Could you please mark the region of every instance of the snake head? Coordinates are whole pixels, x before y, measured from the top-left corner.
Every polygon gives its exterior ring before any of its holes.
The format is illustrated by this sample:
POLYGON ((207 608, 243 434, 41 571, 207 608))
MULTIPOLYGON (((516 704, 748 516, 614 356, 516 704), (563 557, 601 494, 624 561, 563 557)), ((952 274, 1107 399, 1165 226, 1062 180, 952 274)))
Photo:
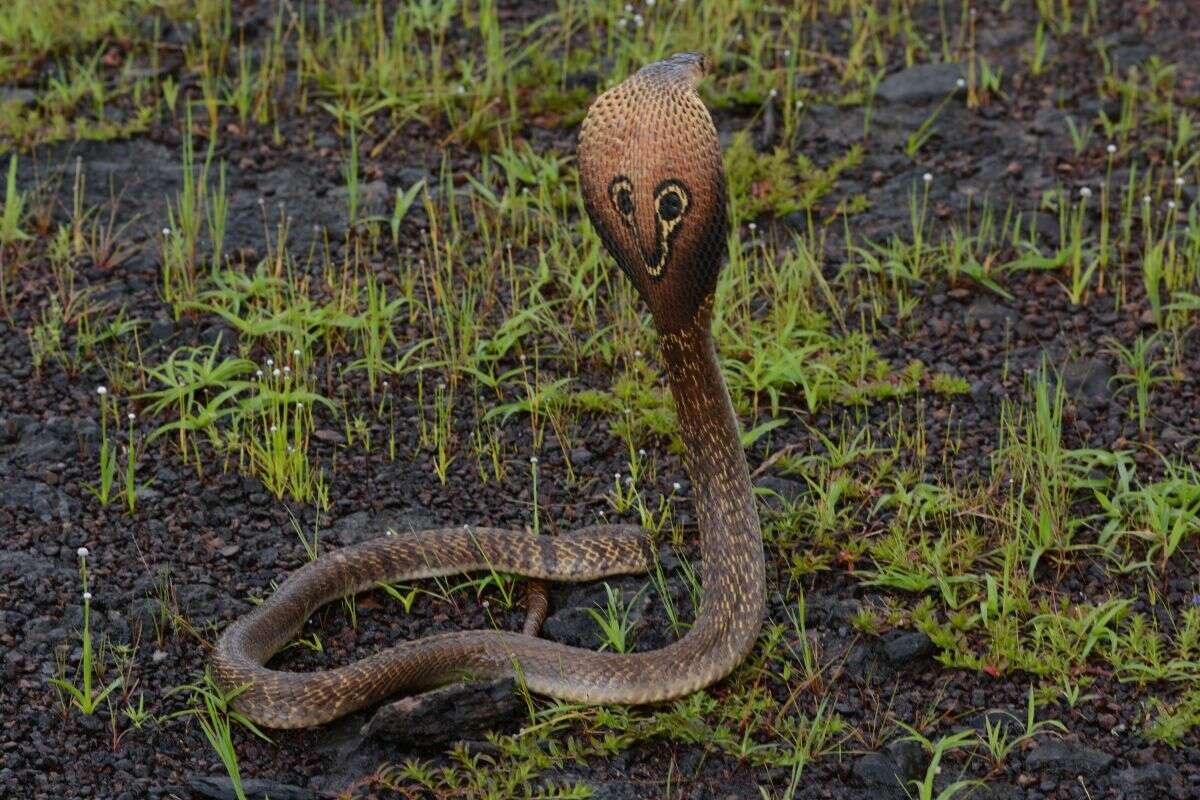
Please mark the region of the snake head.
POLYGON ((714 291, 724 257, 727 222, 725 179, 718 137, 711 116, 696 91, 709 66, 706 57, 695 53, 681 53, 647 66, 601 96, 592 104, 582 125, 578 153, 584 205, 601 240, 645 300, 660 331, 673 332, 693 322, 714 291))

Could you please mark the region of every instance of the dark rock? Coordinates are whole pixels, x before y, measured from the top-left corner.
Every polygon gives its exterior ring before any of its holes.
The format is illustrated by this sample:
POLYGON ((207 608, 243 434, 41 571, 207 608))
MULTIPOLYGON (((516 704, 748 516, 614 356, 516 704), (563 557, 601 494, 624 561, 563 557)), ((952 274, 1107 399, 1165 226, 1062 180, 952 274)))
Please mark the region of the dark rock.
POLYGON ((357 511, 338 520, 332 528, 331 532, 335 540, 342 546, 352 545, 386 535, 389 530, 395 533, 406 533, 439 527, 436 520, 422 509, 410 509, 402 511, 386 510, 377 514, 365 511, 357 511))
POLYGON ((620 780, 590 785, 593 791, 592 800, 639 800, 645 796, 641 789, 625 781, 620 780))
POLYGON ((506 678, 487 682, 456 683, 414 696, 407 697, 380 708, 363 729, 362 736, 383 738, 404 747, 423 748, 440 746, 450 742, 478 735, 510 721, 519 715, 525 707, 514 679, 506 678))
MULTIPOLYGON (((292 785, 257 779, 243 779, 242 786, 246 797, 252 800, 266 799, 275 800, 316 800, 319 796, 313 791, 292 785)), ((206 798, 213 800, 235 800, 238 796, 234 789, 231 779, 223 776, 194 776, 189 779, 187 789, 193 797, 206 798)))
POLYGON ((979 297, 967 308, 966 315, 967 320, 979 321, 986 320, 1001 327, 1006 323, 1014 324, 1019 319, 1019 315, 1015 310, 999 304, 989 297, 979 297))
POLYGON ((894 630, 883 635, 880 640, 882 652, 888 663, 897 668, 901 668, 919 659, 933 655, 938 649, 925 633, 894 630))
POLYGON ((905 798, 909 796, 905 790, 908 781, 920 779, 927 768, 927 758, 920 744, 910 741, 898 740, 888 744, 881 752, 867 754, 857 759, 852 768, 852 775, 855 781, 885 800, 905 798))
POLYGON ((35 515, 44 522, 48 522, 56 516, 60 519, 67 519, 74 515, 79 506, 78 501, 62 492, 44 484, 25 479, 16 479, 0 482, 0 507, 26 511, 35 515))
POLYGON ((1162 797, 1165 790, 1173 798, 1182 798, 1186 796, 1186 785, 1183 777, 1173 765, 1162 763, 1154 763, 1142 766, 1133 767, 1116 772, 1113 777, 1113 785, 1125 793, 1125 797, 1129 799, 1154 796, 1162 797))
POLYGON ((964 65, 952 62, 917 65, 888 76, 878 85, 877 96, 887 102, 896 103, 919 104, 941 99, 957 90, 957 81, 965 76, 964 65))
POLYGON ((778 510, 784 506, 792 504, 804 493, 805 487, 802 482, 767 474, 762 476, 755 481, 755 488, 768 491, 764 498, 768 507, 778 510))
POLYGON ((1110 366, 1099 359, 1088 358, 1066 363, 1061 367, 1060 376, 1066 393, 1074 399, 1107 400, 1112 396, 1111 380, 1114 374, 1110 366))
MULTIPOLYGON (((547 639, 571 646, 594 649, 603 643, 601 630, 590 611, 607 608, 608 599, 604 585, 583 588, 574 591, 558 610, 547 618, 542 627, 542 635, 547 639)), ((612 584, 624 609, 628 609, 627 623, 631 632, 640 627, 649 608, 650 598, 648 594, 633 588, 620 588, 618 584, 612 584)))
POLYGON ((1124 71, 1145 61, 1154 53, 1154 49, 1146 45, 1118 46, 1109 51, 1109 57, 1114 68, 1119 71, 1124 71))
POLYGON ((22 430, 20 439, 12 454, 14 459, 31 466, 66 460, 76 455, 81 444, 95 440, 99 429, 96 422, 90 419, 80 419, 64 417, 51 417, 44 423, 35 423, 28 425, 22 430))
POLYGON ((549 640, 575 647, 593 649, 600 644, 600 633, 594 620, 586 608, 578 607, 559 609, 546 619, 542 627, 542 636, 549 640))
POLYGON ((1065 776, 1073 776, 1083 774, 1093 775, 1107 770, 1115 760, 1113 756, 1069 740, 1060 740, 1043 743, 1031 752, 1025 762, 1029 771, 1044 772, 1065 776))

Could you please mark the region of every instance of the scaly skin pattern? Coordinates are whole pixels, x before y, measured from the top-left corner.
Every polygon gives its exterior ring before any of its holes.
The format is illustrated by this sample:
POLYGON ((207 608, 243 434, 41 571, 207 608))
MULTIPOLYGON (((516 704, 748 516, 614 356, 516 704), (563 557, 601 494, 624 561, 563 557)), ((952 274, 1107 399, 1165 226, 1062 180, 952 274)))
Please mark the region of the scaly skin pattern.
POLYGON ((632 526, 594 526, 553 538, 488 528, 454 528, 385 537, 329 553, 293 573, 269 599, 227 628, 211 656, 215 675, 224 689, 245 688, 232 702, 236 709, 257 723, 274 728, 310 727, 371 705, 395 693, 422 690, 469 676, 487 678, 519 675, 531 691, 574 702, 639 704, 673 699, 707 686, 731 672, 750 651, 762 624, 765 591, 764 560, 760 527, 733 409, 718 365, 710 332, 713 294, 725 253, 725 184, 715 127, 695 89, 707 69, 703 56, 680 54, 648 66, 596 100, 582 126, 578 157, 586 209, 603 242, 651 309, 677 410, 701 536, 703 595, 695 623, 681 640, 656 651, 628 654, 593 652, 510 632, 466 630, 409 641, 337 669, 312 673, 277 671, 263 665, 295 636, 312 611, 329 601, 384 583, 491 569, 547 580, 586 581, 612 575, 645 573, 652 565, 653 553, 644 531, 632 526))

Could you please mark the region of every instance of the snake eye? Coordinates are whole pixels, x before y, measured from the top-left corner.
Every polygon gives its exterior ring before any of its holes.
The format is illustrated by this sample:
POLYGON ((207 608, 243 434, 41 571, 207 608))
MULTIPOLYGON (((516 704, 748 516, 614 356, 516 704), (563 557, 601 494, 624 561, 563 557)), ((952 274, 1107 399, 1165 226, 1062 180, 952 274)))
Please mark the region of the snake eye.
POLYGON ((662 222, 669 225, 677 221, 687 208, 688 199, 684 190, 678 183, 668 182, 656 194, 656 208, 658 216, 662 222))
POLYGON ((660 218, 667 222, 672 221, 677 218, 682 209, 682 204, 677 193, 671 192, 662 196, 658 203, 658 211, 660 218))
POLYGON ((632 187, 628 179, 622 176, 614 179, 610 187, 610 194, 613 204, 621 215, 627 219, 632 217, 634 210, 632 187))

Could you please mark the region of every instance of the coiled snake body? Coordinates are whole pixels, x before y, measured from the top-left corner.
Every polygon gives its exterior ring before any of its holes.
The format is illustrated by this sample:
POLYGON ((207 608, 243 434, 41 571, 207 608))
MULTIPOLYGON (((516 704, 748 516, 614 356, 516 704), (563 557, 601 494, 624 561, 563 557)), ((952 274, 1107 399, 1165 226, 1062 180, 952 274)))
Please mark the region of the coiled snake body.
POLYGON ((275 671, 263 665, 292 639, 314 609, 334 599, 388 582, 491 569, 548 580, 585 581, 612 575, 645 572, 653 563, 647 535, 634 526, 597 526, 554 537, 469 527, 386 537, 331 552, 296 571, 267 600, 227 628, 211 656, 215 675, 224 688, 246 687, 233 701, 235 709, 262 725, 284 729, 316 725, 370 705, 394 693, 429 688, 468 675, 482 679, 519 674, 532 692, 587 703, 646 703, 679 697, 715 682, 733 670, 751 649, 761 625, 764 605, 764 562, 760 529, 735 418, 710 336, 712 299, 725 252, 725 182, 716 130, 696 88, 708 66, 703 56, 687 53, 647 66, 596 100, 583 123, 579 146, 581 184, 587 211, 604 244, 650 306, 677 410, 701 537, 703 597, 694 624, 680 640, 655 651, 627 654, 592 652, 516 633, 496 631, 451 632, 406 642, 340 668, 314 673, 275 671))

